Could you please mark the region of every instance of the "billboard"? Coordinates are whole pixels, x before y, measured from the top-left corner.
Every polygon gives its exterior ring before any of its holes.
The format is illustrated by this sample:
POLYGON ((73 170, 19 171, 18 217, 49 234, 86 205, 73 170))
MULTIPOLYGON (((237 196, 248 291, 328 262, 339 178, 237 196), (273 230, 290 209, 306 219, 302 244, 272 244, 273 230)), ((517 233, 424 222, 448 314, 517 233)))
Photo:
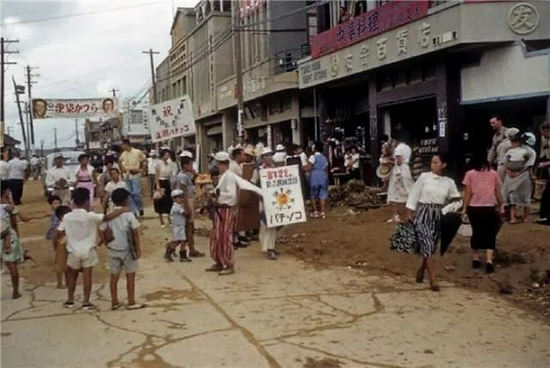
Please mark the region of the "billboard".
POLYGON ((188 95, 182 97, 154 105, 150 107, 151 116, 149 120, 149 124, 152 141, 157 142, 171 139, 177 137, 185 137, 194 135, 196 130, 194 118, 190 99, 188 95))
POLYGON ((87 118, 100 117, 113 118, 118 116, 118 111, 119 107, 117 98, 113 97, 105 98, 79 99, 57 99, 35 98, 32 101, 32 113, 34 119, 65 118, 87 118))
POLYGON ((259 171, 265 211, 266 223, 267 227, 270 228, 302 222, 306 222, 306 216, 301 184, 299 169, 297 165, 292 165, 275 168, 262 169, 259 171))

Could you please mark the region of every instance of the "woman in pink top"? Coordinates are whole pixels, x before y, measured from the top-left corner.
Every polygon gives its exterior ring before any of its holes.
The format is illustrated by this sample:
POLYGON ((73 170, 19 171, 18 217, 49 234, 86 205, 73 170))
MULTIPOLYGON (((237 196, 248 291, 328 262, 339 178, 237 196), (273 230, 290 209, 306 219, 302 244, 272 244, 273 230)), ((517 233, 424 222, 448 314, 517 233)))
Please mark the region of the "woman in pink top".
POLYGON ((89 156, 85 154, 81 154, 78 158, 80 164, 77 169, 76 174, 77 181, 75 187, 78 188, 85 188, 89 191, 90 195, 89 207, 86 209, 89 211, 93 210, 94 189, 96 184, 96 179, 97 179, 94 175, 94 170, 93 166, 89 165, 89 156))
POLYGON ((478 250, 486 249, 486 273, 494 273, 493 258, 496 243, 496 239, 500 226, 500 213, 504 213, 504 204, 501 192, 501 180, 497 172, 491 169, 487 159, 487 154, 483 151, 479 151, 474 153, 470 161, 471 170, 466 173, 463 183, 465 185, 464 198, 464 211, 468 216, 472 229, 471 246, 473 250, 473 255, 472 266, 477 269, 481 267, 481 261, 478 250))

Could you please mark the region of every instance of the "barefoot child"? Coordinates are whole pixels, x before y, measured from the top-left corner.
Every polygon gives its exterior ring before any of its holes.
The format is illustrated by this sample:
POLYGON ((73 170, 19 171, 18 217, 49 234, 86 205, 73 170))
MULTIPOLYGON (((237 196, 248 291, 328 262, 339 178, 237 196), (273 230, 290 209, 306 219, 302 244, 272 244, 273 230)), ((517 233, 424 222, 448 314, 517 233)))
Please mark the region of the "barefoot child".
MULTIPOLYGON (((142 308, 144 305, 135 303, 135 278, 138 267, 138 260, 141 256, 141 252, 138 229, 139 223, 134 214, 127 212, 107 223, 103 223, 100 227, 101 233, 109 227, 112 230, 113 240, 106 245, 109 251, 111 279, 110 280, 110 288, 112 303, 112 310, 118 310, 122 305, 118 299, 118 283, 122 269, 126 270, 126 278, 128 303, 126 308, 130 310, 142 308)), ((114 210, 129 206, 129 200, 130 194, 126 189, 120 188, 114 190, 111 195, 111 199, 114 205, 114 210)), ((106 239, 103 240, 107 243, 106 239)))
POLYGON ((102 222, 111 220, 121 215, 129 209, 126 207, 118 209, 106 215, 99 214, 85 210, 89 207, 90 195, 88 188, 76 188, 72 194, 74 206, 74 210, 66 214, 58 229, 58 235, 66 235, 68 256, 67 265, 68 280, 67 278, 68 296, 67 301, 63 303, 64 308, 74 308, 74 294, 79 271, 82 268, 84 296, 82 309, 88 310, 97 308, 90 301, 90 297, 92 286, 92 272, 93 268, 98 262, 98 256, 96 250, 98 227, 102 222))
MULTIPOLYGON (((53 240, 53 244, 55 253, 55 264, 54 268, 56 273, 57 281, 57 289, 65 289, 68 281, 67 264, 68 256, 66 236, 60 235, 58 237, 57 233, 53 240)), ((58 225, 62 221, 64 216, 71 211, 70 207, 66 206, 60 206, 55 210, 55 214, 58 220, 58 225)))
POLYGON ((164 257, 166 261, 171 262, 173 261, 172 256, 172 252, 174 252, 179 245, 180 249, 179 254, 180 258, 180 262, 191 262, 189 249, 187 242, 186 231, 186 223, 190 211, 186 196, 182 190, 176 189, 171 192, 171 196, 173 201, 173 205, 171 209, 170 215, 172 222, 172 228, 173 238, 172 242, 168 243, 165 255, 164 257))
POLYGON ((1 229, 0 230, 2 241, 2 252, 1 256, 3 263, 5 263, 10 273, 13 289, 12 299, 16 299, 20 297, 19 288, 19 282, 18 263, 24 262, 24 252, 19 240, 17 233, 13 227, 14 217, 17 213, 12 198, 10 189, 2 181, 1 185, 0 210, 1 229))
POLYGON ((55 241, 56 230, 60 223, 60 221, 56 213, 57 208, 61 206, 62 202, 60 197, 56 195, 53 195, 48 198, 48 203, 50 204, 51 210, 49 215, 50 219, 50 224, 46 234, 46 239, 55 241))

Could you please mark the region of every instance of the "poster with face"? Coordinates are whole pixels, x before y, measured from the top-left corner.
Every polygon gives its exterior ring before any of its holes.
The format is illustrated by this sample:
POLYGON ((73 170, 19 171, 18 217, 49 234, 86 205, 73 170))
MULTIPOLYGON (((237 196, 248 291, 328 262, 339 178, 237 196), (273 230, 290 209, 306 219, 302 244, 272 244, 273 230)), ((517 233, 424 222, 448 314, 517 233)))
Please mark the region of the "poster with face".
POLYGON ((79 118, 91 118, 96 117, 113 118, 118 116, 118 98, 111 98, 76 99, 54 99, 36 98, 32 100, 32 113, 34 119, 63 118, 68 118, 72 119, 79 118))

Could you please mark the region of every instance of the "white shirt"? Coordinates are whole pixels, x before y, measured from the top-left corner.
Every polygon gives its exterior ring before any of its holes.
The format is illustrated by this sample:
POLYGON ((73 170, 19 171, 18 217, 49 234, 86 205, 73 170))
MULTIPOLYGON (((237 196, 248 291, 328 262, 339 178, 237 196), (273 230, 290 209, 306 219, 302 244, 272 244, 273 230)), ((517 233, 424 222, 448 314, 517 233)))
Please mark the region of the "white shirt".
MULTIPOLYGON (((353 153, 355 154, 350 154, 351 162, 353 162, 352 165, 352 169, 359 169, 360 167, 360 154, 358 153, 353 153)), ((409 157, 410 159, 410 156, 409 157)))
POLYGON ((35 157, 32 157, 30 160, 30 164, 33 166, 39 165, 40 163, 40 162, 39 158, 35 157))
POLYGON ((104 215, 86 211, 86 210, 77 208, 71 212, 66 214, 63 219, 58 228, 59 231, 64 231, 66 235, 68 252, 73 253, 78 256, 87 256, 90 250, 96 246, 97 242, 97 231, 98 227, 103 221, 104 215))
POLYGON ((112 210, 114 206, 111 199, 111 195, 114 191, 115 190, 120 188, 128 190, 128 187, 125 181, 119 180, 120 181, 116 183, 112 181, 110 181, 106 184, 104 189, 105 193, 108 197, 108 201, 109 207, 108 205, 109 210, 112 210))
POLYGON ((0 160, 0 180, 5 181, 3 180, 8 180, 9 176, 9 163, 3 160, 0 160))
MULTIPOLYGON (((122 251, 129 250, 130 246, 128 239, 130 231, 138 229, 140 225, 134 214, 127 212, 122 214, 114 219, 108 222, 108 225, 111 229, 113 233, 114 239, 111 243, 107 244, 109 249, 118 250, 122 251)), ((105 230, 107 227, 107 223, 102 223, 100 226, 100 230, 105 230)), ((122 207, 114 207, 114 209, 118 209, 122 207)))
POLYGON ((256 193, 261 196, 262 194, 261 190, 256 186, 249 182, 243 179, 229 170, 227 170, 220 178, 218 184, 216 188, 216 192, 220 191, 219 192, 218 199, 218 203, 223 205, 232 206, 236 204, 238 199, 237 195, 238 193, 238 189, 252 191, 256 193))
POLYGON ((60 167, 62 168, 53 167, 48 170, 47 173, 45 182, 47 187, 53 186, 58 180, 63 179, 67 181, 69 185, 73 185, 76 181, 75 172, 64 166, 60 167))
POLYGON ((25 177, 25 171, 27 170, 28 166, 28 162, 25 160, 20 160, 18 157, 14 158, 8 163, 9 167, 8 176, 9 179, 18 180, 23 180, 25 177))
POLYGON ((160 159, 151 157, 149 158, 148 159, 148 174, 151 175, 155 175, 155 169, 159 160, 160 159))
POLYGON ((286 157, 286 153, 284 152, 276 152, 273 156, 273 162, 279 163, 284 162, 285 162, 286 157))
POLYGON ((404 143, 399 143, 395 148, 393 153, 394 157, 401 156, 403 164, 408 164, 410 160, 412 153, 412 151, 410 147, 404 143))
POLYGON ((173 175, 174 169, 173 163, 170 161, 165 162, 162 160, 157 161, 156 169, 159 170, 159 179, 169 180, 173 175))
MULTIPOLYGON (((309 157, 308 162, 312 165, 314 165, 316 161, 316 156, 322 154, 319 152, 315 152, 314 154, 309 157)), ((328 161, 327 163, 323 169, 324 171, 328 165, 328 161)))
POLYGON ((307 166, 308 158, 305 152, 301 152, 299 156, 300 156, 302 165, 303 167, 307 166))
POLYGON ((438 204, 443 205, 451 199, 461 198, 460 194, 455 183, 451 178, 443 176, 439 176, 431 172, 422 173, 414 185, 409 194, 408 200, 406 204, 407 208, 414 211, 419 203, 428 204, 438 204))
POLYGON ((231 160, 229 164, 229 170, 235 174, 241 177, 242 177, 242 169, 241 165, 236 162, 235 160, 231 160))

